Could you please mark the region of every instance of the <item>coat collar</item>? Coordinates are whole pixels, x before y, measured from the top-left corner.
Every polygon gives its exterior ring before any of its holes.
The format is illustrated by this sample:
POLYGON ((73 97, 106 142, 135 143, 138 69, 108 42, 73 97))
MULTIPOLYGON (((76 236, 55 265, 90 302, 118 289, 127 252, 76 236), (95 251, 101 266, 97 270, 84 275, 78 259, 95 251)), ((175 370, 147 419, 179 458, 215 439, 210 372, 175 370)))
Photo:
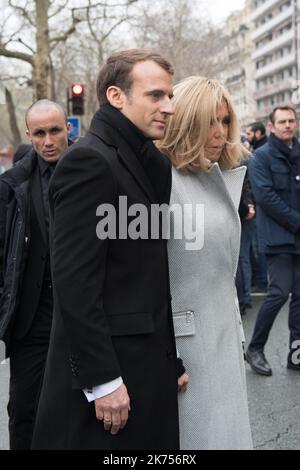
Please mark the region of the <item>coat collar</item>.
POLYGON ((40 176, 39 171, 39 167, 37 163, 37 155, 34 149, 31 149, 16 165, 1 176, 1 180, 9 185, 17 195, 20 198, 25 202, 26 207, 28 202, 32 204, 41 233, 45 244, 47 244, 46 236, 46 231, 44 209, 41 194, 42 194, 40 176))
POLYGON ((94 116, 90 128, 89 133, 101 139, 107 145, 115 148, 120 159, 132 175, 139 186, 150 201, 152 203, 157 203, 153 188, 145 171, 132 149, 119 132, 118 132, 106 122, 100 119, 96 116, 94 116))
MULTIPOLYGON (((239 167, 227 170, 221 170, 221 169, 218 163, 213 163, 208 173, 211 179, 216 182, 217 186, 223 194, 223 199, 227 200, 230 205, 236 214, 239 206, 239 205, 242 188, 245 175, 246 171, 246 166, 239 166, 239 167)), ((201 175, 201 172, 198 172, 199 176, 201 175)))
POLYGON ((0 180, 5 182, 15 190, 19 186, 21 185, 29 179, 37 164, 37 155, 34 149, 31 149, 22 159, 18 161, 16 165, 1 176, 0 180))
POLYGON ((244 178, 246 173, 246 166, 241 166, 233 169, 221 171, 218 163, 214 163, 211 170, 212 177, 217 183, 217 185, 222 193, 224 202, 226 201, 230 208, 237 227, 234 237, 230 241, 233 263, 233 273, 236 273, 238 265, 238 258, 241 228, 240 219, 238 211, 244 178))
POLYGON ((32 203, 40 229, 45 245, 47 245, 47 233, 46 228, 44 208, 43 201, 43 196, 41 184, 41 178, 40 174, 39 165, 36 165, 35 170, 33 171, 30 188, 30 195, 32 203))

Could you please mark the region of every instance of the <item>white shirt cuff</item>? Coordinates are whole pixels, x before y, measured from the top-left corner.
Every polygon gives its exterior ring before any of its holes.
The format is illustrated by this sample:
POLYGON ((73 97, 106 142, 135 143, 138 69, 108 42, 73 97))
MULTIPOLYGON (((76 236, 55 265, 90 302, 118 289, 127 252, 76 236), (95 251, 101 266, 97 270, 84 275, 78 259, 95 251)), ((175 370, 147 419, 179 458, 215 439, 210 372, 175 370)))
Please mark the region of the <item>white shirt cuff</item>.
POLYGON ((83 389, 83 391, 88 401, 89 402, 93 401, 104 396, 109 394, 113 392, 122 385, 123 381, 121 377, 119 377, 109 382, 99 385, 100 386, 95 386, 91 389, 83 389))

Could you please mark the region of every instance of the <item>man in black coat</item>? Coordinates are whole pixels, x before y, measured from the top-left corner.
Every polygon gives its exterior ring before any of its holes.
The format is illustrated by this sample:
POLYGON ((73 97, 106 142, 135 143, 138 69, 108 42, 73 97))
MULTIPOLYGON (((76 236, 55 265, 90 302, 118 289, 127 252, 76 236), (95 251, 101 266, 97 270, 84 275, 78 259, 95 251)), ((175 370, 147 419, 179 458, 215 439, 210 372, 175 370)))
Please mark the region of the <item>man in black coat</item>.
MULTIPOLYGON (((49 352, 33 441, 33 449, 178 449, 177 381, 176 352, 171 312, 166 240, 159 236, 151 238, 148 216, 137 221, 139 211, 147 210, 150 217, 151 206, 170 202, 171 174, 169 161, 157 150, 151 140, 163 138, 168 116, 172 114, 172 66, 158 54, 149 51, 137 49, 114 54, 101 69, 97 85, 100 108, 93 119, 87 136, 72 146, 57 166, 50 188, 50 206, 53 229, 52 253, 54 292, 54 313, 49 352)), ((159 228, 154 222, 153 231, 159 228)))
POLYGON ((0 177, 0 263, 1 270, 0 283, 2 290, 0 305, 0 337, 6 342, 6 352, 10 359, 10 381, 8 411, 9 419, 10 449, 30 449, 35 417, 45 364, 49 341, 53 307, 49 252, 49 232, 48 183, 57 161, 68 146, 68 126, 63 109, 56 103, 46 100, 40 100, 30 107, 26 115, 27 134, 33 145, 16 166, 0 177))

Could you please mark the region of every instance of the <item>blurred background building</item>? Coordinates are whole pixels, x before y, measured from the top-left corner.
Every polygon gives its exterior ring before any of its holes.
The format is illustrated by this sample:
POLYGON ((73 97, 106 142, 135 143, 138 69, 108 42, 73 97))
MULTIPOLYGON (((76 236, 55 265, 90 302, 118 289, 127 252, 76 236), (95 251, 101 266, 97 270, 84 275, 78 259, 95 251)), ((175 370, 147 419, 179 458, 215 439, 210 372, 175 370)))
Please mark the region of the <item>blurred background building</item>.
POLYGON ((228 89, 232 97, 235 104, 241 125, 245 126, 254 120, 256 103, 253 97, 255 89, 254 77, 255 67, 252 57, 254 46, 251 36, 252 30, 251 20, 252 0, 246 0, 244 9, 231 14, 227 19, 222 40, 223 47, 220 49, 219 54, 214 58, 218 66, 216 75, 228 89))
POLYGON ((298 101, 299 71, 299 47, 298 32, 299 0, 252 0, 252 11, 250 19, 253 24, 253 30, 251 36, 254 46, 254 50, 252 56, 255 68, 254 76, 255 84, 254 98, 256 103, 255 117, 263 121, 275 106, 293 102, 296 106, 298 101))

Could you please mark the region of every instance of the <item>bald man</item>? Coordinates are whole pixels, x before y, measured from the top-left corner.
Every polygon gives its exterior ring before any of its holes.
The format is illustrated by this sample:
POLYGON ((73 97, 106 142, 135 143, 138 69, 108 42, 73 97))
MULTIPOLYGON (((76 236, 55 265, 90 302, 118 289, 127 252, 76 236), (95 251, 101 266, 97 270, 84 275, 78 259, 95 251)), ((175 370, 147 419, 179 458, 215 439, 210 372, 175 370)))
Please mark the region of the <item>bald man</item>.
POLYGON ((17 165, 0 177, 0 285, 2 292, 0 303, 0 338, 6 342, 6 354, 10 359, 10 383, 8 408, 9 422, 10 448, 15 450, 30 449, 35 417, 48 348, 52 317, 52 287, 49 254, 49 231, 48 188, 49 180, 57 162, 68 146, 68 132, 69 128, 64 111, 58 104, 48 100, 39 100, 27 110, 25 119, 27 128, 26 133, 33 146, 17 165))

